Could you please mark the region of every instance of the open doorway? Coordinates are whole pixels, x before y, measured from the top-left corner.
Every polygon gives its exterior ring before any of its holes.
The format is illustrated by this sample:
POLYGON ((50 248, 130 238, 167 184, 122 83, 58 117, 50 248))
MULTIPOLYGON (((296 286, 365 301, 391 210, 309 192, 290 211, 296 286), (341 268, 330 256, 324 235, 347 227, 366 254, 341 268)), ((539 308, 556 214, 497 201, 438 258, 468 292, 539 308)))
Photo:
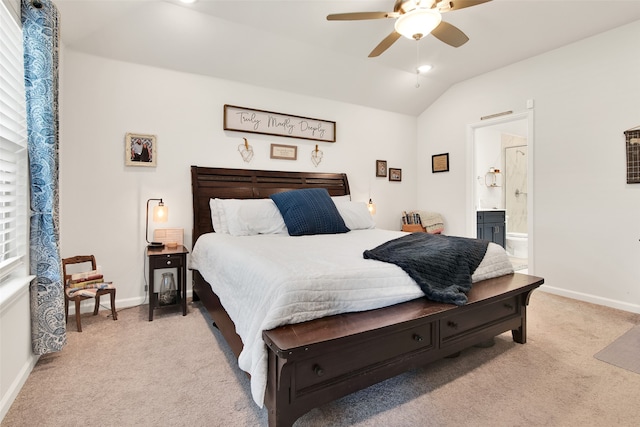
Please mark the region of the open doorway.
MULTIPOLYGON (((469 125, 469 149, 470 169, 468 199, 468 234, 475 235, 474 231, 480 229, 477 220, 490 211, 495 218, 504 218, 504 223, 496 224, 496 230, 500 230, 504 237, 498 240, 505 248, 517 272, 533 273, 533 231, 534 227, 533 208, 533 111, 500 117, 469 125)), ((488 237, 476 235, 482 238, 488 237)))

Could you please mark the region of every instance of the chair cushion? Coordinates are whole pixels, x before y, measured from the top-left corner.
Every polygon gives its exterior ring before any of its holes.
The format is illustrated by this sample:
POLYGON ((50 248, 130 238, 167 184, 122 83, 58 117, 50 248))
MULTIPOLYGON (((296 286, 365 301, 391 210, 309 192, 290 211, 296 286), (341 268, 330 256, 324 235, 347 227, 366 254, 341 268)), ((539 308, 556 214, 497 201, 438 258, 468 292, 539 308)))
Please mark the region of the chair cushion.
POLYGON ((70 298, 77 296, 90 297, 95 297, 98 291, 108 289, 115 289, 115 287, 112 283, 105 282, 101 283, 97 283, 88 285, 84 287, 67 287, 65 290, 66 295, 70 298))

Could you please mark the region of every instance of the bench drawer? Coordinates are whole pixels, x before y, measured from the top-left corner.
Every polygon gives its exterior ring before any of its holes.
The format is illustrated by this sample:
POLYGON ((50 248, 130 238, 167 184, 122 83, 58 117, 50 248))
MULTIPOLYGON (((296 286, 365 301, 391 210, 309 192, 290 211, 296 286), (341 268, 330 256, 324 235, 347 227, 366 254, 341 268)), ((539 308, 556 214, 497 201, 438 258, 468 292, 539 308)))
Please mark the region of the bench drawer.
POLYGON ((386 335, 370 338, 346 347, 342 345, 336 345, 336 352, 325 349, 316 357, 312 356, 295 363, 296 379, 295 389, 298 394, 303 393, 307 388, 335 380, 340 377, 347 375, 352 376, 378 364, 398 356, 417 351, 425 351, 434 347, 436 326, 436 322, 430 322, 425 324, 391 332, 386 335))
POLYGON ((457 338, 471 334, 492 324, 511 318, 520 316, 520 308, 517 297, 512 297, 485 305, 467 310, 461 313, 445 317, 440 320, 440 340, 442 344, 456 340, 457 338))

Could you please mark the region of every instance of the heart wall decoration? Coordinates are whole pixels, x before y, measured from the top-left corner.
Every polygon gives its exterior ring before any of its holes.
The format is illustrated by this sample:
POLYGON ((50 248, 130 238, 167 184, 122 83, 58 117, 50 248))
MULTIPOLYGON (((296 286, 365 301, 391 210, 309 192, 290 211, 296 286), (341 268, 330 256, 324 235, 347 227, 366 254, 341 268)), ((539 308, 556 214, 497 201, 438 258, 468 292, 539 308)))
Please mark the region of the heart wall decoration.
POLYGON ((240 144, 238 147, 238 151, 240 152, 241 156, 245 162, 249 163, 252 159, 254 154, 253 147, 248 144, 248 140, 246 138, 242 138, 244 139, 244 144, 240 144))
POLYGON ((312 151, 311 156, 312 163, 313 163, 316 168, 319 165, 322 160, 323 156, 323 152, 322 151, 318 149, 318 145, 316 145, 315 150, 312 151))

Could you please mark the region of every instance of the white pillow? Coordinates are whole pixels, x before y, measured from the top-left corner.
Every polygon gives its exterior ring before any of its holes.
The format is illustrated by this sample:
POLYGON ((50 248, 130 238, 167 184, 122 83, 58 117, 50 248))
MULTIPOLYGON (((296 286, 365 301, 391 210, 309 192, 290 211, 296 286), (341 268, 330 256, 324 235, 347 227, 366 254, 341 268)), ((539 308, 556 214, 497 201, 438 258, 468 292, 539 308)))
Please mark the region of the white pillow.
POLYGON ((225 213, 223 208, 220 202, 223 199, 219 199, 210 199, 210 207, 212 223, 215 232, 225 234, 229 234, 229 230, 228 227, 225 213))
POLYGON ((367 204, 363 202, 354 202, 342 200, 334 200, 334 202, 347 227, 351 230, 366 229, 371 229, 375 228, 375 223, 367 207, 367 204))
POLYGON ((284 220, 280 212, 272 199, 220 199, 228 227, 229 234, 236 236, 244 236, 262 234, 272 234, 283 233, 288 234, 284 220))

